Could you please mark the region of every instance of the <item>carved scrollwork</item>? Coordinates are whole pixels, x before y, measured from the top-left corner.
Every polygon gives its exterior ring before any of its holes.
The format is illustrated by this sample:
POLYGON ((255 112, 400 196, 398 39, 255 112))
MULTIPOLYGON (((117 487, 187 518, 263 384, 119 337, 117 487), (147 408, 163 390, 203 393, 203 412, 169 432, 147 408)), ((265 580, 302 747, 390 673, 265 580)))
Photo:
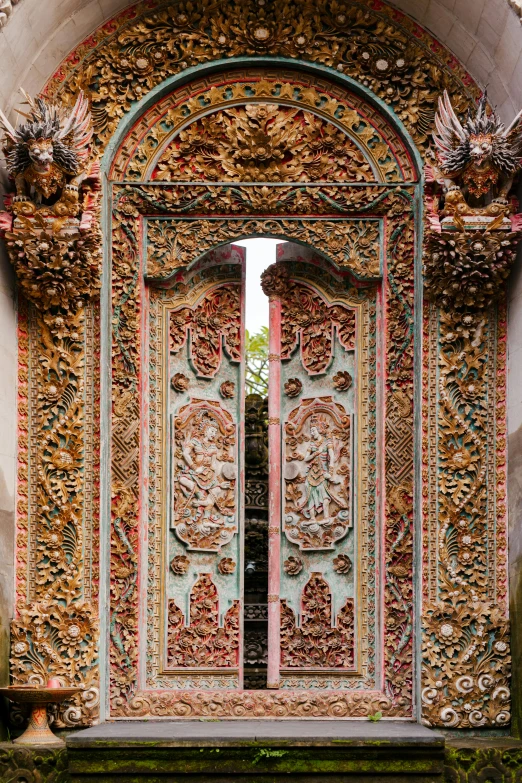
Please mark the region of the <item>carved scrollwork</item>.
MULTIPOLYGON (((175 355, 185 345, 189 331, 191 335, 190 348, 190 358, 200 377, 213 377, 217 372, 221 364, 223 339, 228 354, 233 361, 240 362, 240 288, 236 285, 222 285, 210 291, 195 308, 185 307, 170 313, 170 350, 175 355)), ((233 382, 227 382, 221 386, 225 389, 224 397, 230 396, 230 390, 233 395, 233 382)))
POLYGON ((334 331, 335 328, 340 343, 347 350, 353 350, 355 343, 355 315, 354 310, 339 304, 329 305, 320 295, 304 284, 289 280, 280 295, 283 303, 282 315, 281 360, 289 359, 299 343, 302 364, 310 376, 325 372, 332 359, 334 331))
POLYGON ((158 282, 170 278, 175 270, 188 265, 196 258, 217 245, 232 242, 239 237, 260 235, 279 236, 313 246, 329 255, 339 266, 349 268, 357 278, 374 281, 380 277, 380 246, 378 221, 354 221, 261 219, 218 219, 195 218, 189 221, 149 219, 147 274, 148 278, 158 282))
POLYGON ((371 167, 359 149, 343 132, 321 118, 295 107, 281 106, 267 102, 226 109, 196 121, 180 133, 163 154, 153 174, 153 179, 178 181, 203 179, 212 181, 235 180, 243 182, 312 181, 330 179, 337 181, 372 181, 374 177, 371 167))

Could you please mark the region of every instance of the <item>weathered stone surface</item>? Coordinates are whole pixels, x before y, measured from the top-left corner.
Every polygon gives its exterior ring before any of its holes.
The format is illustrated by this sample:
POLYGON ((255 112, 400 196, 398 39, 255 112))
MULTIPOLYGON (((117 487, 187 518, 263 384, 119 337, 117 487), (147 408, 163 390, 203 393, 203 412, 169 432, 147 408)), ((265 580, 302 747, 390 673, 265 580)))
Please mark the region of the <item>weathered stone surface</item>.
POLYGON ((405 722, 313 721, 254 721, 238 721, 120 722, 98 726, 69 736, 67 742, 72 783, 90 780, 103 781, 179 781, 190 775, 192 781, 228 781, 231 777, 238 782, 245 780, 276 781, 290 777, 313 783, 323 781, 375 781, 421 783, 442 783, 444 738, 420 725, 405 722))

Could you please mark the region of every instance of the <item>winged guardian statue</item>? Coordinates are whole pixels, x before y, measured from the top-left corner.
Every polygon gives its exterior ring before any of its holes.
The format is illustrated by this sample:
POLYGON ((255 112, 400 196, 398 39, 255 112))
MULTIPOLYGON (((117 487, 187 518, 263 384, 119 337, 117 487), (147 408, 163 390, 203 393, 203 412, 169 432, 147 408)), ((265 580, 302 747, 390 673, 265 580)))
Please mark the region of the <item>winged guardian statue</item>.
POLYGON ((483 94, 478 103, 475 116, 469 114, 463 125, 455 113, 446 89, 438 101, 438 110, 435 117, 436 133, 433 133, 439 172, 448 192, 460 190, 471 208, 481 208, 492 202, 505 204, 515 176, 521 167, 522 143, 522 111, 518 114, 507 129, 495 111, 487 112, 487 92, 483 94))
POLYGON ((93 133, 88 103, 83 91, 79 93, 73 108, 51 103, 41 96, 32 99, 28 94, 22 91, 30 110, 28 114, 23 114, 26 120, 15 128, 0 111, 0 124, 5 132, 4 151, 8 173, 15 180, 16 188, 15 201, 32 201, 37 204, 46 203, 60 197, 65 189, 69 191, 67 200, 77 200, 78 188, 84 174, 90 151, 90 143, 93 133))

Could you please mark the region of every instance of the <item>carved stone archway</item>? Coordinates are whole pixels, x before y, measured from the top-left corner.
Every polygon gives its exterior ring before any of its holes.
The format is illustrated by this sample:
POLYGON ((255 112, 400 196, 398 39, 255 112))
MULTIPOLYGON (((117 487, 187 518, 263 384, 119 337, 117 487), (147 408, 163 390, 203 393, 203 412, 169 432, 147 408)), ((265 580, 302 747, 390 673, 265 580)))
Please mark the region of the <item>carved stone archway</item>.
MULTIPOLYGON (((111 715, 118 717, 145 715, 276 715, 363 716, 378 709, 387 715, 413 717, 419 674, 414 676, 413 624, 423 615, 425 632, 424 718, 434 725, 500 725, 506 721, 505 522, 504 429, 505 340, 503 315, 492 308, 467 324, 465 312, 440 315, 433 305, 426 305, 424 323, 424 405, 421 422, 419 382, 414 392, 414 368, 421 377, 420 279, 421 199, 414 151, 393 110, 422 154, 426 147, 438 95, 447 86, 458 109, 465 109, 477 90, 450 54, 399 12, 384 5, 351 1, 341 6, 225 4, 211 15, 166 2, 140 3, 97 32, 69 56, 47 86, 47 93, 68 100, 81 87, 90 95, 95 123, 94 148, 105 157, 107 203, 113 208, 112 289, 108 291, 109 257, 105 265, 103 362, 112 361, 113 485, 102 484, 102 537, 108 534, 106 511, 112 495, 110 657, 111 715), (387 589, 381 689, 352 695, 264 694, 252 702, 238 694, 150 693, 143 686, 144 663, 137 664, 144 593, 139 594, 137 505, 140 494, 140 396, 144 375, 140 338, 147 284, 165 282, 203 251, 246 234, 276 235, 311 244, 362 282, 379 287, 384 351, 382 355, 386 437, 386 501, 383 545, 376 555, 387 561, 387 589), (260 185, 217 143, 211 151, 213 172, 201 164, 190 139, 191 127, 204 131, 205 117, 211 114, 220 128, 251 106, 273 105, 327 137, 330 145, 342 134, 346 161, 341 165, 308 165, 306 138, 298 157, 271 181, 265 163, 256 162, 260 185), (461 449, 448 433, 447 422, 460 417, 445 386, 436 384, 437 366, 446 361, 439 349, 457 336, 463 352, 480 351, 479 363, 488 380, 472 404, 487 411, 483 419, 471 409, 476 481, 458 459, 461 449), (458 482, 484 499, 475 514, 487 536, 488 580, 474 579, 483 561, 483 540, 474 541, 472 593, 454 562, 470 545, 460 541, 451 490, 458 482), (471 637, 485 631, 492 651, 484 672, 463 664, 459 683, 451 678, 455 615, 471 637), (413 525, 420 541, 423 525, 424 565, 416 571, 423 595, 423 606, 412 606, 413 525), (494 603, 501 608, 488 625, 482 621, 494 603), (424 474, 414 473, 414 455, 424 466, 424 474), (422 447, 413 425, 424 428, 422 447), (464 617, 463 604, 478 608, 464 617), (335 170, 334 182, 322 176, 335 170), (439 520, 441 497, 446 510, 439 520), (174 167, 180 176, 168 181, 174 167)), ((14 675, 25 682, 39 642, 52 636, 97 615, 95 585, 77 547, 67 564, 45 574, 48 556, 31 543, 46 526, 46 514, 64 517, 60 504, 43 513, 29 492, 26 463, 20 467, 20 508, 19 617, 15 622, 14 675), (66 609, 56 583, 60 581, 68 601, 66 609)), ((81 363, 74 364, 80 464, 76 497, 80 512, 68 524, 88 541, 98 541, 97 481, 93 478, 99 387, 96 373, 81 363)), ((91 314, 84 311, 72 338, 53 322, 50 338, 43 319, 30 310, 21 321, 21 390, 36 411, 36 385, 27 368, 45 367, 45 352, 64 351, 71 338, 80 357, 96 357, 99 341, 91 314)), ((96 685, 95 630, 75 652, 78 665, 71 675, 66 664, 73 642, 53 641, 58 671, 76 681, 96 685)), ((44 484, 39 467, 56 457, 35 449, 40 424, 21 410, 22 425, 31 429, 21 448, 31 467, 31 487, 44 484)), ((107 426, 108 386, 103 386, 102 429, 107 426)), ((108 565, 104 563, 102 606, 109 596, 108 565)), ((96 708, 87 701, 81 720, 96 717, 96 708)), ((96 576, 98 546, 89 546, 96 576)))

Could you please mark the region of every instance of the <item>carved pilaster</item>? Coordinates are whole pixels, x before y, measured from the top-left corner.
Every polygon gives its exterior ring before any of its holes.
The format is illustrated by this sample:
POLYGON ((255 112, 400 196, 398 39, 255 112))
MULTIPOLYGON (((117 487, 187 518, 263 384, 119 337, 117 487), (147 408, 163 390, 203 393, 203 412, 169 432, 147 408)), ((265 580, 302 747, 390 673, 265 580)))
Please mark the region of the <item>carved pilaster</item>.
POLYGON ((72 112, 39 99, 28 99, 31 111, 28 121, 16 130, 4 123, 7 167, 16 184, 16 195, 4 199, 8 212, 1 215, 8 255, 13 265, 24 300, 28 302, 27 345, 23 342, 20 363, 27 363, 19 414, 21 430, 28 433, 25 469, 19 473, 19 512, 16 616, 12 624, 12 675, 15 683, 45 685, 51 676, 65 685, 83 685, 84 693, 59 708, 56 725, 76 725, 90 722, 97 716, 99 699, 97 658, 98 630, 95 523, 92 432, 95 426, 94 312, 92 302, 100 287, 101 238, 98 229, 99 191, 96 165, 87 163, 91 131, 87 103, 81 94, 72 112), (62 129, 69 127, 69 135, 60 137, 62 129), (57 123, 47 123, 49 117, 57 117, 57 123))

